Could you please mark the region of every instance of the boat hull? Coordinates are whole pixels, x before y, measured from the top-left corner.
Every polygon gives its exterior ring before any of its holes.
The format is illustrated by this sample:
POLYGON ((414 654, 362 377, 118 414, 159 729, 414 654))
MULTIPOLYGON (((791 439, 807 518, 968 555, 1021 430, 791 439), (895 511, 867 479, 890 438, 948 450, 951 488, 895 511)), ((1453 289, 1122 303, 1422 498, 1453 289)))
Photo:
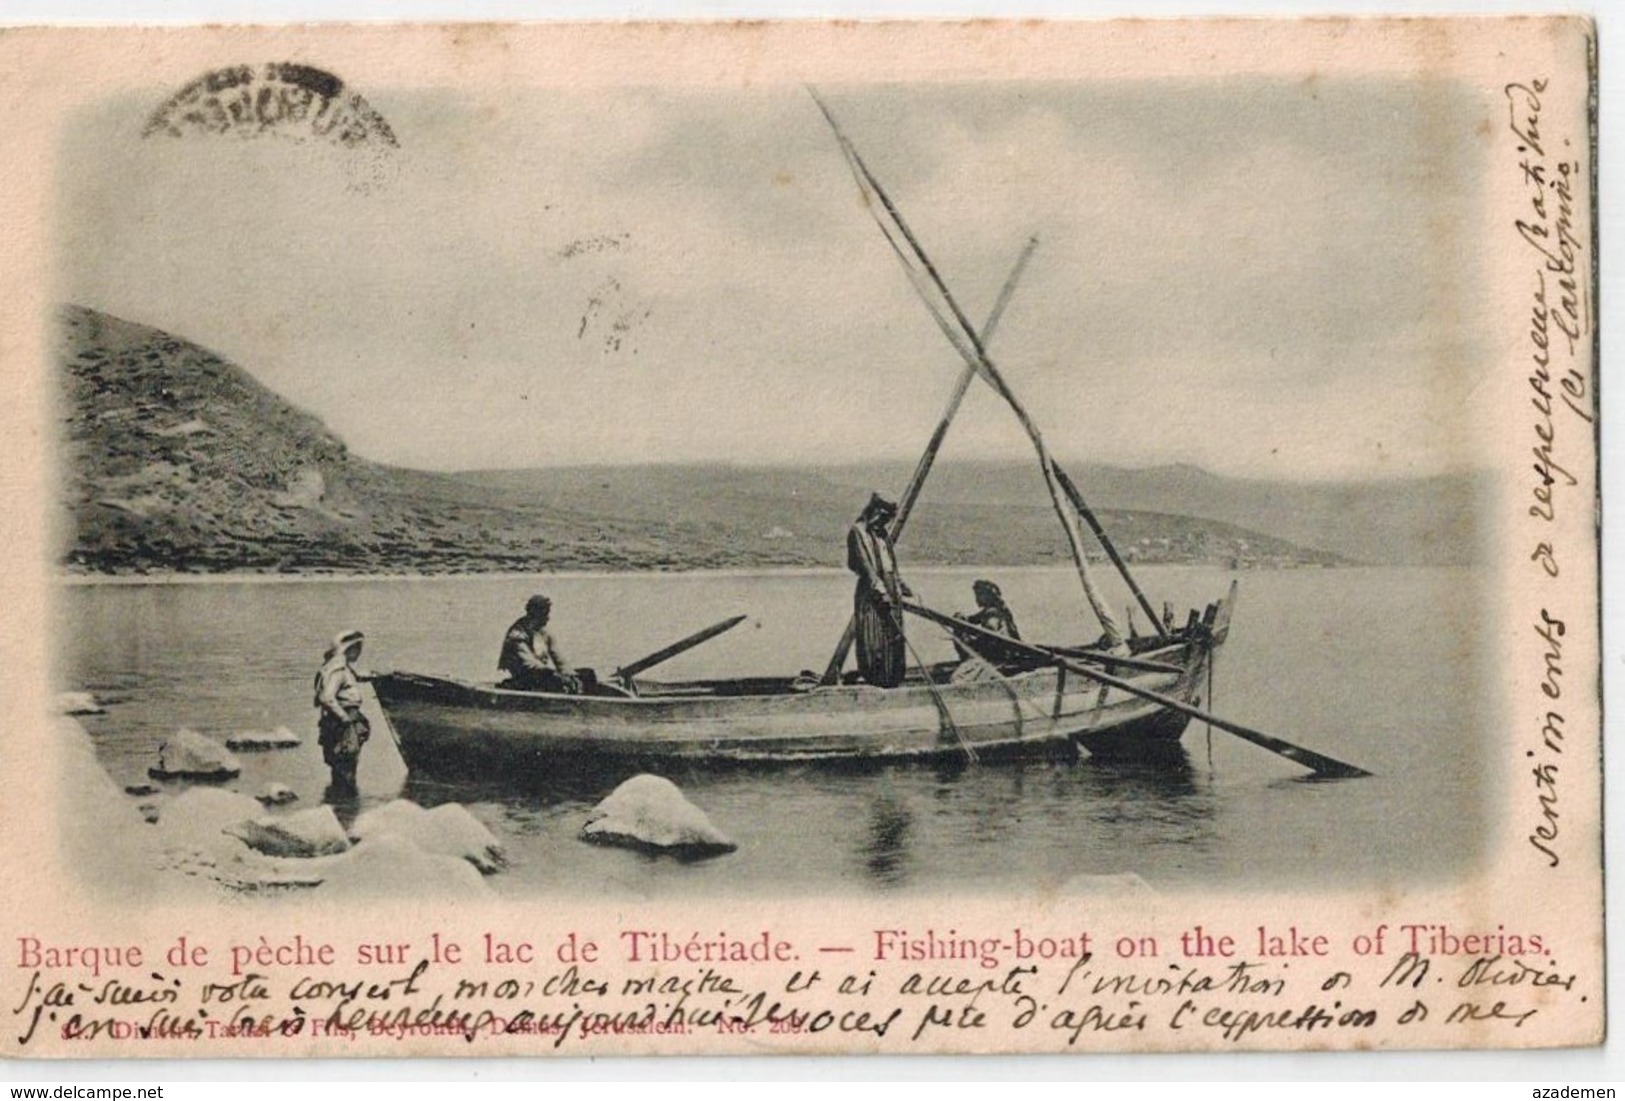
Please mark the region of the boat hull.
MULTIPOLYGON (((1154 756, 1175 750, 1188 720, 1184 714, 1074 671, 1047 667, 1005 677, 927 685, 923 680, 892 689, 849 684, 795 691, 789 681, 753 680, 641 685, 638 697, 569 696, 506 690, 465 681, 407 673, 379 674, 372 682, 408 766, 417 774, 530 777, 554 776, 568 761, 649 765, 752 765, 803 762, 963 761, 1015 757, 1072 756, 1081 748, 1107 757, 1154 756)), ((1189 704, 1197 703, 1216 640, 1205 636, 1152 651, 1148 656, 1175 666, 1177 671, 1118 673, 1137 686, 1189 704)))

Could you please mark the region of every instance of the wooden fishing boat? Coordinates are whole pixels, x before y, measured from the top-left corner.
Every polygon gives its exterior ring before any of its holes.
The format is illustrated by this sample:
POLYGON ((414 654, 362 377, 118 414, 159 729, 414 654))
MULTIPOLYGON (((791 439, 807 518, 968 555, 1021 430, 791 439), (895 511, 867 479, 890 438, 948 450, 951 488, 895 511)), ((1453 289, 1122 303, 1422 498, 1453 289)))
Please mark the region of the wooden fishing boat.
POLYGON ((1320 778, 1367 775, 1363 770, 1202 711, 1215 653, 1227 635, 1237 587, 1178 628, 1161 620, 1076 485, 1055 460, 1035 423, 986 350, 1037 239, 1028 240, 981 330, 974 328, 915 235, 815 91, 865 201, 929 312, 962 360, 958 383, 883 536, 889 544, 898 540, 961 401, 978 377, 997 393, 1029 436, 1089 606, 1103 629, 1102 643, 1092 647, 1041 647, 999 636, 909 602, 902 610, 936 623, 979 655, 980 676, 965 676, 958 663, 917 664, 901 685, 889 689, 853 683, 842 673, 855 633, 850 624, 823 675, 672 682, 640 681, 636 675, 739 622, 724 621, 617 671, 615 682, 579 696, 517 690, 408 672, 379 675, 372 682, 408 765, 415 770, 481 776, 548 776, 561 761, 734 764, 824 761, 976 760, 1083 750, 1102 757, 1178 757, 1178 740, 1192 716, 1298 763, 1320 778), (1153 636, 1126 638, 1091 575, 1083 527, 1087 526, 1151 623, 1153 636))
POLYGON ((747 678, 673 682, 635 681, 633 693, 602 686, 598 695, 568 695, 510 690, 468 681, 410 673, 379 674, 371 681, 410 769, 429 774, 544 776, 565 762, 726 765, 806 762, 954 761, 1075 754, 1078 747, 1109 757, 1165 755, 1177 745, 1189 714, 1145 697, 1145 691, 1200 708, 1213 655, 1228 633, 1233 594, 1163 637, 1132 639, 1129 654, 1115 656, 1087 648, 1057 649, 1026 647, 1004 656, 1001 672, 979 662, 979 678, 954 680, 957 661, 913 669, 903 685, 887 690, 863 684, 819 685, 814 678, 747 678), (1138 695, 1088 675, 1096 665, 1103 674, 1131 681, 1138 695), (1035 651, 1057 655, 1057 662, 1035 667, 1035 651))

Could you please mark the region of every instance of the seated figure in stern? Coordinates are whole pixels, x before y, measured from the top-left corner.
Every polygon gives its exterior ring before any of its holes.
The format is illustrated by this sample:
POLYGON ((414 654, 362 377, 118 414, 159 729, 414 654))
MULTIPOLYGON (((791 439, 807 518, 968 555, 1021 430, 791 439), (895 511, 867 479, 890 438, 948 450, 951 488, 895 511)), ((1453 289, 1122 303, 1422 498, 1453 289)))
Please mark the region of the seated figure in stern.
POLYGON ((960 617, 966 621, 985 630, 1019 641, 1021 636, 1012 613, 1005 602, 1000 589, 992 580, 978 579, 973 584, 973 594, 978 610, 960 617))
POLYGON ((854 597, 854 631, 859 675, 865 682, 885 689, 903 684, 906 665, 906 644, 903 632, 903 597, 913 595, 899 575, 889 527, 897 514, 897 506, 875 492, 847 534, 847 567, 858 577, 854 597))
POLYGON ((551 611, 551 600, 539 593, 527 600, 525 614, 507 629, 499 659, 499 669, 507 678, 498 684, 499 688, 578 695, 582 690, 582 679, 561 655, 555 639, 547 627, 551 611))
MULTIPOLYGON (((999 586, 991 580, 979 579, 973 583, 973 593, 977 606, 974 612, 957 614, 955 618, 980 628, 984 631, 1019 641, 1021 636, 1014 617, 1003 597, 999 586)), ((990 641, 967 631, 954 639, 960 658, 965 659, 997 645, 990 641)))

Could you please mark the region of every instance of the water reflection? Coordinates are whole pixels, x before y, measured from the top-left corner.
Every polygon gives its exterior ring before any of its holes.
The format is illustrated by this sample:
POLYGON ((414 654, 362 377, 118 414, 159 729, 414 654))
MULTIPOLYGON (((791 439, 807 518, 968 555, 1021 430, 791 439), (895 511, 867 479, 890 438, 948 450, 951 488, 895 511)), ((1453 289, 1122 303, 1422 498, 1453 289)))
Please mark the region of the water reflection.
POLYGON ((913 817, 906 804, 888 792, 875 799, 870 808, 865 843, 860 851, 864 866, 871 877, 884 886, 902 886, 908 882, 913 861, 909 841, 913 817))
POLYGON ((356 819, 363 809, 363 798, 357 786, 336 784, 329 782, 323 793, 322 800, 332 808, 340 824, 347 833, 351 830, 356 819))
MULTIPOLYGON (((540 808, 585 800, 599 801, 621 783, 645 770, 631 764, 588 759, 576 761, 554 761, 547 767, 492 774, 486 771, 437 769, 434 775, 420 771, 409 774, 402 797, 429 807, 446 802, 500 802, 540 808)), ((665 767, 648 769, 682 787, 692 778, 689 769, 665 767)))
MULTIPOLYGON (((1177 861, 1186 865, 1212 849, 1217 806, 1210 781, 1180 750, 1152 760, 1046 759, 988 764, 865 764, 732 767, 671 766, 655 769, 743 846, 739 854, 719 862, 752 879, 795 885, 809 868, 841 852, 850 874, 869 889, 904 890, 951 882, 962 888, 1014 878, 1038 882, 1119 871, 1152 872, 1144 857, 1172 846, 1189 848, 1177 861)), ((489 812, 500 824, 500 833, 544 840, 556 860, 560 843, 571 848, 590 809, 638 769, 632 764, 576 764, 539 773, 473 780, 411 776, 402 795, 427 807, 455 801, 489 812)))
POLYGON ((1077 767, 1077 775, 1087 781, 1097 794, 1125 800, 1140 798, 1172 799, 1198 793, 1197 772, 1186 749, 1177 743, 1155 756, 1138 759, 1107 760, 1087 756, 1077 767))
POLYGON ((1150 844, 1184 850, 1182 861, 1201 856, 1213 850, 1217 829, 1215 820, 1218 807, 1208 775, 1194 769, 1182 749, 1177 758, 1150 762, 1120 762, 1082 769, 1097 808, 1092 817, 1104 846, 1143 846, 1150 844))
POLYGON ((1211 787, 1182 751, 1150 761, 1021 762, 946 770, 895 766, 878 778, 862 798, 863 828, 852 833, 852 857, 870 884, 889 889, 921 885, 940 869, 978 865, 1033 882, 1066 880, 1076 875, 1148 870, 1145 855, 1171 846, 1187 848, 1181 863, 1204 859, 1213 848, 1217 804, 1211 787))

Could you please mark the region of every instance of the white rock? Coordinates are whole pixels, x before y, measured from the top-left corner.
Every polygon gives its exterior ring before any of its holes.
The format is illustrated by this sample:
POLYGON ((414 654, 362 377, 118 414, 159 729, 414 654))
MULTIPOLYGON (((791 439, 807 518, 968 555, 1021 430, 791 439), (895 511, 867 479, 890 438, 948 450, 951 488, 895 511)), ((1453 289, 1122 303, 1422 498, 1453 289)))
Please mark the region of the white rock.
POLYGON ((251 848, 266 855, 276 857, 312 857, 334 855, 347 851, 350 843, 331 806, 322 805, 283 816, 259 817, 236 823, 224 831, 240 839, 251 848))
POLYGON ((162 779, 225 780, 240 775, 241 765, 229 751, 218 743, 192 730, 183 728, 160 745, 158 763, 147 771, 150 777, 162 779))
POLYGON ((190 882, 200 889, 237 895, 247 894, 278 895, 295 888, 317 886, 324 878, 316 866, 339 857, 287 859, 274 858, 246 845, 236 830, 246 821, 265 817, 257 802, 245 794, 205 787, 194 787, 162 805, 155 834, 162 852, 162 866, 190 880, 173 879, 169 882, 190 882))
MULTIPOLYGON (((148 808, 125 796, 100 765, 89 735, 72 719, 60 719, 62 811, 58 830, 29 832, 18 838, 18 859, 45 865, 67 860, 92 888, 119 902, 137 899, 218 901, 222 896, 299 899, 312 888, 339 896, 437 897, 448 900, 489 898, 490 890, 468 858, 427 853, 395 835, 379 837, 334 856, 277 859, 250 848, 226 829, 267 817, 256 801, 244 794, 207 786, 189 788, 158 805, 159 822, 151 827, 141 821, 148 808)), ((421 816, 425 833, 456 837, 447 824, 462 808, 437 816, 409 804, 407 814, 421 816)), ((338 825, 327 806, 316 810, 327 817, 328 835, 338 825)), ((270 819, 283 829, 297 815, 270 819)))
POLYGON ((408 836, 419 827, 422 819, 428 812, 422 807, 408 800, 395 800, 386 804, 366 810, 355 819, 350 834, 358 840, 364 840, 387 833, 395 833, 408 836))
POLYGON ((581 833, 583 839, 593 842, 696 853, 732 852, 738 845, 714 826, 705 814, 686 799, 676 785, 661 777, 643 774, 625 781, 591 811, 581 833))
POLYGON ((259 751, 299 747, 302 743, 301 737, 283 726, 270 731, 247 731, 229 736, 226 741, 226 748, 235 751, 259 751))
POLYGON ((238 868, 246 858, 261 862, 266 859, 246 848, 242 841, 226 832, 233 824, 263 812, 255 801, 244 794, 197 786, 158 806, 158 820, 153 830, 165 869, 195 878, 201 884, 234 886, 247 876, 238 874, 238 868))
POLYGON ((325 861, 320 895, 341 897, 406 896, 416 899, 431 898, 446 900, 487 897, 490 892, 480 873, 465 859, 425 852, 397 834, 386 833, 366 839, 344 855, 325 861))
POLYGON ((277 806, 284 805, 297 801, 299 797, 292 789, 283 784, 277 783, 269 783, 255 798, 262 804, 269 806, 277 806))
POLYGON ((354 823, 353 834, 363 840, 388 836, 396 837, 425 853, 464 859, 485 874, 496 872, 507 864, 502 843, 461 804, 444 804, 429 811, 409 801, 397 800, 363 813, 354 823))
POLYGON ((57 710, 60 714, 72 716, 77 715, 94 715, 105 714, 105 709, 91 692, 60 692, 56 699, 57 710))
POLYGON ((501 870, 507 863, 504 845, 462 805, 451 803, 438 806, 427 812, 423 820, 427 836, 419 841, 419 848, 426 852, 461 857, 483 873, 489 874, 501 870))

